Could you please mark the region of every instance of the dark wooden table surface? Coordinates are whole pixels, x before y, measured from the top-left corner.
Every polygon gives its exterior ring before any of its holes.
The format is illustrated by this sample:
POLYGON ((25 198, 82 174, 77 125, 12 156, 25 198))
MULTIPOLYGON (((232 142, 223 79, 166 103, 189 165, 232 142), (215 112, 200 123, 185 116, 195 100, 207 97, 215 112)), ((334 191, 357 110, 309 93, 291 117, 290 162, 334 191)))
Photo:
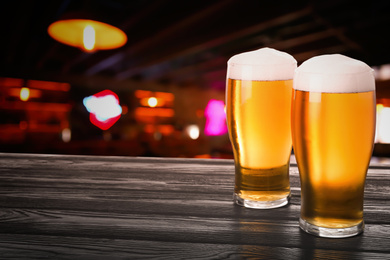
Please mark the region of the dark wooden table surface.
POLYGON ((314 237, 300 230, 298 224, 300 205, 300 191, 297 165, 291 165, 292 200, 290 205, 278 209, 266 210, 246 209, 233 204, 232 197, 234 178, 233 160, 182 159, 45 155, 23 154, 0 154, 0 259, 390 259, 390 166, 377 164, 370 167, 366 184, 364 211, 366 229, 362 235, 345 239, 330 239, 314 237))

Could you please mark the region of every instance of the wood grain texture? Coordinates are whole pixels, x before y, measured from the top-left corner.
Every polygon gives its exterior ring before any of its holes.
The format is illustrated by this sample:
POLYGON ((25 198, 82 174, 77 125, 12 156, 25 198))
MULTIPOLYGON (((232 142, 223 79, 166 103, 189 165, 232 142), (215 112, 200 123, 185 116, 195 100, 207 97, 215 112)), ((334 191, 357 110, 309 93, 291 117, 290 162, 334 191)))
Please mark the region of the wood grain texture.
POLYGON ((19 154, 0 154, 0 259, 7 259, 226 259, 390 259, 390 167, 378 165, 370 167, 366 184, 364 211, 366 229, 362 235, 346 239, 331 239, 319 238, 306 234, 299 229, 300 192, 298 169, 293 163, 290 169, 292 196, 291 203, 283 208, 268 210, 256 210, 243 208, 233 204, 232 199, 234 180, 234 165, 232 160, 179 159, 165 158, 107 157, 48 155, 19 154))

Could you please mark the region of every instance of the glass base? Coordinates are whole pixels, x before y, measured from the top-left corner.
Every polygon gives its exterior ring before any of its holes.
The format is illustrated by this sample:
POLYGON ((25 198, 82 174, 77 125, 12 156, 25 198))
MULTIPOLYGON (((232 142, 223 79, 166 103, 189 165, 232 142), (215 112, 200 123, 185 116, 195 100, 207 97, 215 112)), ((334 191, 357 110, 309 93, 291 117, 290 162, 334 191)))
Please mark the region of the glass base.
POLYGON ((345 238, 355 236, 363 232, 364 228, 364 221, 360 222, 358 225, 346 228, 328 228, 316 226, 312 224, 309 223, 301 218, 299 220, 299 225, 302 230, 310 234, 315 235, 320 237, 333 238, 345 238))
POLYGON ((291 193, 290 193, 284 198, 278 200, 268 201, 258 201, 245 199, 240 197, 240 195, 236 193, 233 194, 233 199, 236 204, 247 208, 258 209, 269 209, 281 207, 287 205, 291 197, 291 193))

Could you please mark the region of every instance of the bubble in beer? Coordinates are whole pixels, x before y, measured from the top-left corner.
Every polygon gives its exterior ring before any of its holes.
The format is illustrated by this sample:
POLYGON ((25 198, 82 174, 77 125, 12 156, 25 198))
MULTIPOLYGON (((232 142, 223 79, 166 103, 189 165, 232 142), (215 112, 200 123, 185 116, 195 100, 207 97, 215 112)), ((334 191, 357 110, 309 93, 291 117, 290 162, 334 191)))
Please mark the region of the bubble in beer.
POLYGON ((315 92, 338 93, 351 93, 372 91, 375 90, 375 81, 373 69, 363 62, 340 54, 330 54, 328 55, 322 55, 311 58, 300 65, 296 70, 293 84, 293 88, 297 90, 315 92))
POLYGON ((270 48, 265 47, 254 51, 246 52, 235 55, 228 60, 228 66, 227 77, 231 79, 242 80, 270 81, 277 80, 288 80, 293 79, 294 71, 297 66, 297 62, 290 54, 270 48))

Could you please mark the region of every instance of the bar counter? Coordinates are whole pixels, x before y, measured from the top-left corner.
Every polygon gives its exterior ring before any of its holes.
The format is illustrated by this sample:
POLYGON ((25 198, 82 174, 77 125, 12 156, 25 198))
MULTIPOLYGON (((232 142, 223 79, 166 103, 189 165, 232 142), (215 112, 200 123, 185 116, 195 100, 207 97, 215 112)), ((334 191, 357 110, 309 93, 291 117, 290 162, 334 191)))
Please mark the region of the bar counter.
POLYGON ((364 234, 350 238, 332 239, 315 237, 300 230, 298 223, 300 208, 300 191, 298 169, 293 162, 290 168, 290 178, 292 189, 292 198, 289 205, 278 209, 264 210, 247 209, 233 204, 232 197, 234 182, 234 160, 220 159, 146 158, 130 157, 23 154, 1 153, 0 161, 0 259, 241 259, 390 259, 390 166, 378 163, 371 165, 368 173, 365 190, 364 215, 366 225, 364 234))

